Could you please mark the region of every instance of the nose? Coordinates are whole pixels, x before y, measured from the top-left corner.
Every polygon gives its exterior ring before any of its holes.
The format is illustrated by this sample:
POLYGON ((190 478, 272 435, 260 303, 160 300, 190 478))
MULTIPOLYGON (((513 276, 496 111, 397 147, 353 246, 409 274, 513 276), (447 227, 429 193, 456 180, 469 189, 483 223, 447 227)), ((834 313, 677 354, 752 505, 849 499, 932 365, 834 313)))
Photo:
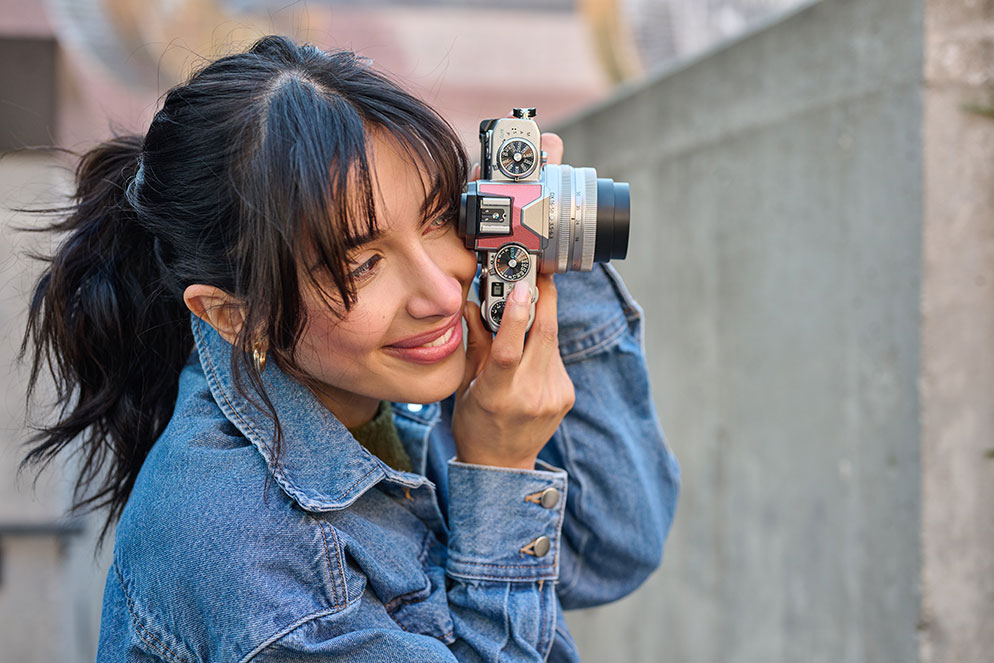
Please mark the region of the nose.
POLYGON ((445 253, 437 257, 425 253, 413 266, 415 271, 411 280, 411 293, 407 300, 407 311, 413 318, 449 317, 460 311, 463 303, 462 285, 453 273, 443 264, 445 253))

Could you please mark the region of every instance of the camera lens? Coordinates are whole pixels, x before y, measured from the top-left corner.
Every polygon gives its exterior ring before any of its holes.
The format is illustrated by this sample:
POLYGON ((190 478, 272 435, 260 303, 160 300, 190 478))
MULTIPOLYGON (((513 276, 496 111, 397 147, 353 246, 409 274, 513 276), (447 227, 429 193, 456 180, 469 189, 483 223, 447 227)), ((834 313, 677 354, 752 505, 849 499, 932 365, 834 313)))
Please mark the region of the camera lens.
POLYGON ((613 259, 622 259, 627 255, 630 220, 630 196, 628 183, 616 182, 608 178, 598 178, 594 168, 576 168, 566 165, 548 165, 543 174, 549 192, 550 208, 549 242, 541 257, 541 273, 562 273, 568 271, 590 271, 596 262, 607 262, 613 259))
POLYGON ((627 256, 630 222, 630 195, 628 183, 615 182, 609 178, 597 178, 597 189, 596 236, 595 243, 594 262, 607 262, 613 259, 623 259, 627 256))

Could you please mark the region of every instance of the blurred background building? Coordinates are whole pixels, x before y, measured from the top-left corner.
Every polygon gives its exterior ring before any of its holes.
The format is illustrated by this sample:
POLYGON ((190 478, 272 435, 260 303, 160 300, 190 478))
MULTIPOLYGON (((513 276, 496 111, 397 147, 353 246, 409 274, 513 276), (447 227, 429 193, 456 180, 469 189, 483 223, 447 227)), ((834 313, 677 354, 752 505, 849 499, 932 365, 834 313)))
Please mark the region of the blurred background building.
POLYGON ((99 518, 66 516, 72 488, 58 466, 36 483, 16 471, 26 435, 23 370, 15 360, 37 266, 24 254, 49 248, 51 239, 12 231, 41 221, 14 208, 50 205, 67 191, 69 161, 46 145, 81 150, 116 132, 143 132, 163 93, 201 63, 274 31, 330 48, 354 48, 428 101, 454 124, 473 155, 479 119, 506 114, 511 106, 534 105, 544 128, 554 127, 566 137, 567 161, 631 183, 637 204, 630 257, 618 266, 646 310, 651 377, 664 426, 684 469, 684 490, 663 568, 635 595, 609 607, 567 616, 585 659, 699 663, 987 661, 994 644, 994 373, 994 84, 992 3, 949 0, 311 0, 0 0, 0 366, 4 366, 0 438, 0 662, 92 661, 110 545, 94 553, 99 518))

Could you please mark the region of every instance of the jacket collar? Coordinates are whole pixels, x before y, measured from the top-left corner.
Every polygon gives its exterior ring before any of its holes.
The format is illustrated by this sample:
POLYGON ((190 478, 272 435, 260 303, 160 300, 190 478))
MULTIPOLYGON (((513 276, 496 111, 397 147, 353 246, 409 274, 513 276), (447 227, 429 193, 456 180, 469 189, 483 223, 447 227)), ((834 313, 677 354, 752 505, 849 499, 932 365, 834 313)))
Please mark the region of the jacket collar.
POLYGON ((191 316, 193 334, 203 370, 213 397, 225 416, 261 453, 274 479, 285 493, 308 511, 328 511, 346 507, 379 481, 386 480, 413 488, 429 482, 425 477, 392 469, 361 446, 343 425, 321 403, 308 388, 287 376, 271 361, 262 375, 262 381, 282 427, 283 439, 279 461, 274 458, 275 425, 267 410, 243 396, 235 386, 231 365, 233 348, 212 327, 195 316, 191 316))

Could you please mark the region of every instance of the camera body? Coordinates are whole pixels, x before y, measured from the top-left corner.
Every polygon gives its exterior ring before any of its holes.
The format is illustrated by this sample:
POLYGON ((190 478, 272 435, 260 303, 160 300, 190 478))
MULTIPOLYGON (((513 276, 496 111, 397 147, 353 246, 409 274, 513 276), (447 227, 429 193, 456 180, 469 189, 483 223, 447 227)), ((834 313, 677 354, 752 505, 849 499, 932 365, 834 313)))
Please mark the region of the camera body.
POLYGON ((479 294, 483 321, 495 333, 499 327, 507 297, 518 281, 524 281, 532 294, 528 328, 534 321, 538 274, 591 270, 594 263, 624 258, 627 252, 630 214, 629 184, 597 177, 594 168, 576 168, 566 165, 547 165, 541 147, 541 133, 534 119, 535 108, 514 108, 512 117, 485 120, 480 124, 481 168, 480 179, 469 183, 462 196, 458 229, 466 247, 477 252, 482 267, 479 294))

